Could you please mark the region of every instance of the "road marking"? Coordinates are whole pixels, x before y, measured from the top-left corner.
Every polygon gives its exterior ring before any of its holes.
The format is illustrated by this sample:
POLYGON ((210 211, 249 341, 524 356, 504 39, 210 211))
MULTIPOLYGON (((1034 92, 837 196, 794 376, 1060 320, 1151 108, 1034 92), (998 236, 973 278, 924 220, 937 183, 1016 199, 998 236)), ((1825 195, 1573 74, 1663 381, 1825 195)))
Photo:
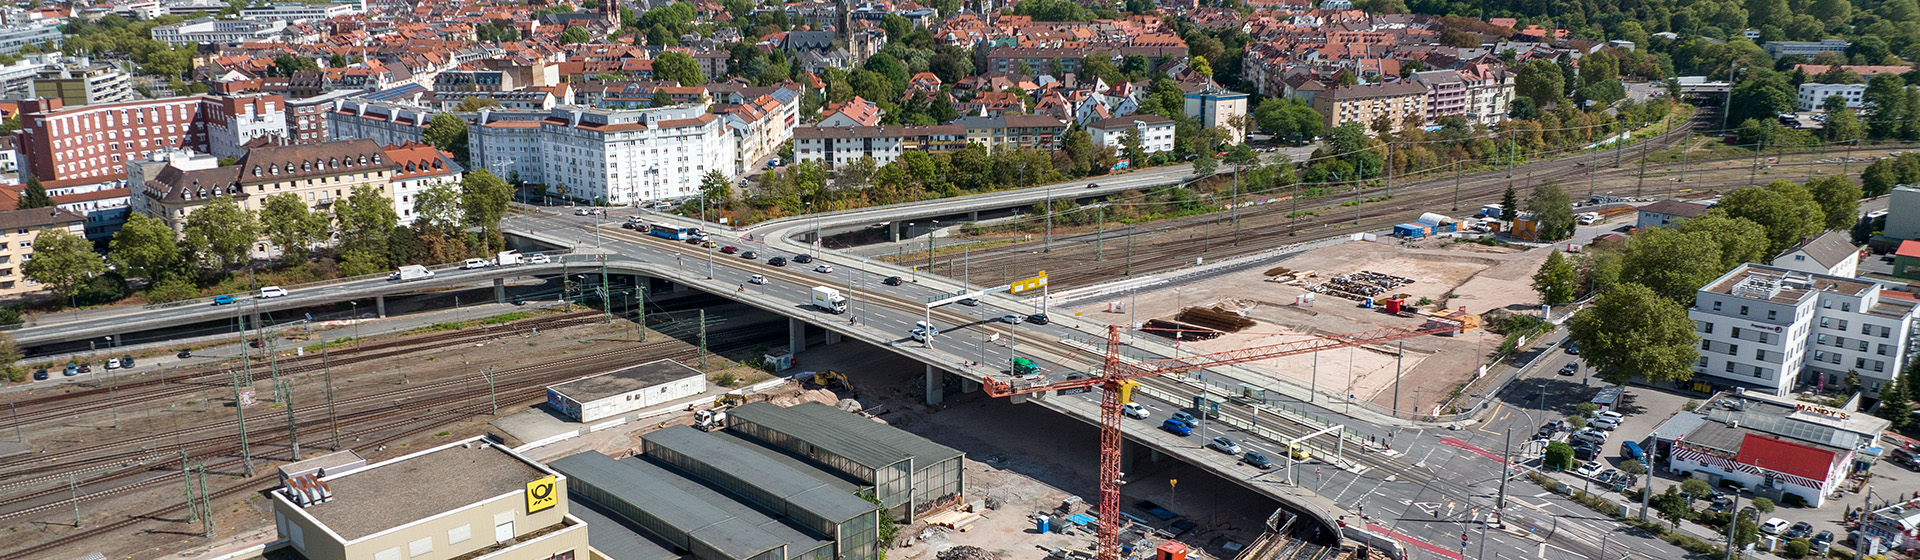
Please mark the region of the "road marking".
POLYGON ((1481 448, 1459 439, 1453 438, 1443 438, 1440 440, 1443 444, 1467 450, 1499 462, 1504 462, 1504 459, 1499 455, 1481 448))
POLYGON ((1451 560, 1463 560, 1464 554, 1444 547, 1438 546, 1396 531, 1388 527, 1368 522, 1368 529, 1386 535, 1392 538, 1419 548, 1424 549, 1451 560))
POLYGON ((1506 418, 1499 415, 1504 409, 1504 401, 1496 402, 1496 407, 1493 412, 1488 415, 1490 421, 1481 423, 1476 429, 1480 431, 1495 435, 1501 435, 1501 433, 1490 430, 1487 428, 1497 420, 1503 420, 1506 418))

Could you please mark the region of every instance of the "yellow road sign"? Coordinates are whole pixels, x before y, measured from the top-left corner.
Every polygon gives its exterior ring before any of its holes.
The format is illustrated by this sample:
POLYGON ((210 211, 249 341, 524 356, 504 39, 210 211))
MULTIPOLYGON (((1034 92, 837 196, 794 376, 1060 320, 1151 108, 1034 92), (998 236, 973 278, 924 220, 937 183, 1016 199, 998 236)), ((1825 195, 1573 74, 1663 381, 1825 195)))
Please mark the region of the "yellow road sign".
POLYGON ((1025 291, 1038 289, 1047 285, 1047 276, 1045 271, 1040 271, 1036 277, 1024 280, 1012 282, 1009 289, 1009 294, 1017 294, 1025 291))
POLYGON ((552 475, 526 483, 527 513, 532 514, 557 505, 558 499, 556 485, 556 477, 552 475))

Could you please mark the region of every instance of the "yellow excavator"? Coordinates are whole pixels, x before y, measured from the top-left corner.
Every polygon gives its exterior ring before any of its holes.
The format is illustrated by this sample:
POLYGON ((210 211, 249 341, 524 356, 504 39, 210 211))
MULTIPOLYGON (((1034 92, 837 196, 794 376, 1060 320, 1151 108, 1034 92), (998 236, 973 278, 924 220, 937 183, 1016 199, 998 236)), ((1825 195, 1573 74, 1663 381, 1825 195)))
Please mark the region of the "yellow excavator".
POLYGON ((845 375, 833 370, 828 370, 815 373, 809 379, 808 388, 824 388, 851 393, 855 391, 853 384, 845 375))

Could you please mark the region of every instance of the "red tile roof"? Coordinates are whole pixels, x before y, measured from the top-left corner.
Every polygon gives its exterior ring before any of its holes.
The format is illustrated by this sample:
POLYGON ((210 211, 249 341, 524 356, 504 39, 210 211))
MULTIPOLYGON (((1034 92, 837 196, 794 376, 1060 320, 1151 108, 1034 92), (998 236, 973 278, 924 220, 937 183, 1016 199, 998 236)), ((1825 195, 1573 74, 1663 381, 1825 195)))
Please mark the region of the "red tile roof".
POLYGON ((1825 481, 1835 457, 1833 452, 1754 434, 1746 434, 1736 457, 1736 462, 1817 481, 1825 481))
POLYGON ((1902 242, 1895 254, 1900 256, 1920 258, 1920 241, 1912 240, 1907 240, 1902 242))

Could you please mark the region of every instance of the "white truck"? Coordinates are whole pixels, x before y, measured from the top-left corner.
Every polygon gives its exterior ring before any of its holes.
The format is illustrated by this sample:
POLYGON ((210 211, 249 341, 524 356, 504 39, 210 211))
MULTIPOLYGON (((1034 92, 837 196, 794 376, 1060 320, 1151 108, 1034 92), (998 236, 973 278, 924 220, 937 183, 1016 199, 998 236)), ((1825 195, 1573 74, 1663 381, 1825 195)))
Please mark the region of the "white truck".
POLYGON ((517 251, 500 251, 495 262, 499 266, 512 266, 522 264, 523 260, 521 254, 517 251))
POLYGON ((847 309, 847 300, 834 288, 821 286, 812 289, 812 301, 815 306, 831 313, 838 314, 844 313, 847 309))
POLYGON ((402 282, 424 279, 433 277, 434 273, 423 266, 419 265, 408 265, 400 267, 389 279, 402 282))

